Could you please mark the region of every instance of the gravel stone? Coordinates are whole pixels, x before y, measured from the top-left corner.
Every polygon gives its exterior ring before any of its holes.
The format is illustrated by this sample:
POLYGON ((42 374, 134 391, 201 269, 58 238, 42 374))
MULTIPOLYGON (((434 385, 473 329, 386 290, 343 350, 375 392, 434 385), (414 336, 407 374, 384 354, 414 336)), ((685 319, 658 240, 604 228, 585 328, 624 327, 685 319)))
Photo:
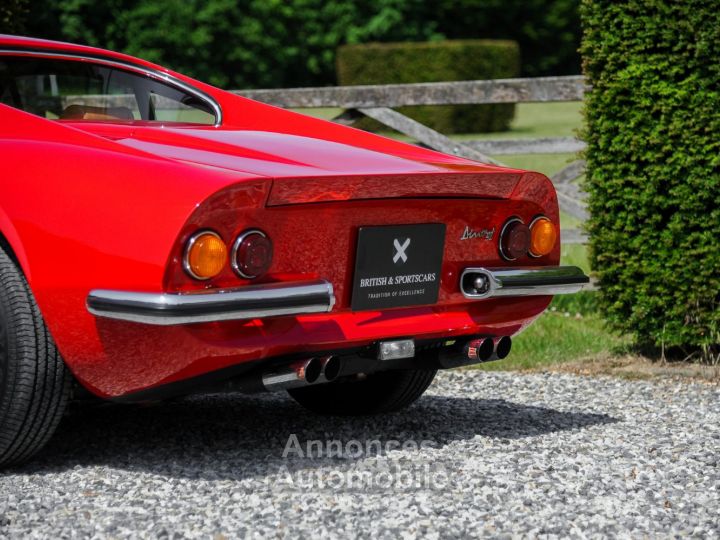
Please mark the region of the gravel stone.
POLYGON ((152 406, 75 406, 46 450, 30 464, 0 475, 0 537, 58 538, 105 537, 201 538, 276 537, 440 538, 466 536, 519 537, 718 537, 720 533, 720 391, 717 386, 683 382, 637 382, 556 374, 528 375, 460 371, 440 373, 427 395, 407 411, 381 417, 348 419, 319 417, 306 412, 283 393, 252 396, 218 395, 189 398, 152 406), (306 442, 317 441, 309 456, 306 442))

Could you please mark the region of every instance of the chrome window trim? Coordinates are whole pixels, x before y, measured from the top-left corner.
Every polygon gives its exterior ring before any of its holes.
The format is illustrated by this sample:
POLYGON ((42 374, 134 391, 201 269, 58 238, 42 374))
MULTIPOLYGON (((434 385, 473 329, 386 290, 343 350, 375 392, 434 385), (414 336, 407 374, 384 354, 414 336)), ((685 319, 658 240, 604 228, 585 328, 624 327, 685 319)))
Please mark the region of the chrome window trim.
POLYGON ((254 279, 258 277, 257 275, 249 275, 244 273, 239 267, 237 263, 237 252, 242 241, 249 236, 254 234, 258 234, 267 239, 267 234, 258 229, 249 229, 240 234, 236 239, 231 250, 231 266, 238 276, 247 279, 254 279))
POLYGON ((185 247, 183 255, 183 267, 188 275, 193 278, 200 281, 206 281, 213 278, 211 277, 206 278, 198 276, 193 272, 189 260, 189 254, 192 247, 199 237, 204 235, 209 234, 214 236, 224 243, 224 241, 218 233, 210 229, 201 229, 193 234, 188 240, 185 247))
POLYGON ((289 316, 330 312, 335 304, 335 297, 332 284, 324 280, 277 283, 182 293, 153 293, 97 289, 90 291, 86 301, 87 311, 98 317, 155 325, 173 325, 235 320, 245 320, 281 316, 289 316))
POLYGON ((127 71, 132 71, 159 80, 167 85, 175 87, 193 95, 203 101, 213 110, 215 117, 214 127, 222 126, 222 110, 219 104, 210 96, 206 93, 174 77, 167 73, 130 63, 98 56, 83 55, 66 52, 42 51, 43 50, 32 51, 20 49, 0 49, 0 56, 19 56, 37 58, 48 58, 75 61, 89 62, 127 71))

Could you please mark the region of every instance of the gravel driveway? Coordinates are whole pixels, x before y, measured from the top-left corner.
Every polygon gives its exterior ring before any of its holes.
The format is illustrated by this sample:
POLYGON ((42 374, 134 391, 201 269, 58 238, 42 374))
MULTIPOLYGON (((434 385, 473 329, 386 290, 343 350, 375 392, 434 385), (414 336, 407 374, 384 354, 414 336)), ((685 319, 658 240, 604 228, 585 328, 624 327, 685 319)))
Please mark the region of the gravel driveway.
POLYGON ((148 407, 82 408, 67 418, 49 448, 31 465, 0 477, 0 536, 76 537, 93 536, 211 537, 339 536, 382 537, 486 535, 665 536, 680 534, 720 535, 720 389, 698 384, 630 382, 559 375, 485 374, 467 371, 440 374, 428 394, 408 411, 382 418, 344 420, 308 415, 283 394, 252 396, 209 396, 148 407))

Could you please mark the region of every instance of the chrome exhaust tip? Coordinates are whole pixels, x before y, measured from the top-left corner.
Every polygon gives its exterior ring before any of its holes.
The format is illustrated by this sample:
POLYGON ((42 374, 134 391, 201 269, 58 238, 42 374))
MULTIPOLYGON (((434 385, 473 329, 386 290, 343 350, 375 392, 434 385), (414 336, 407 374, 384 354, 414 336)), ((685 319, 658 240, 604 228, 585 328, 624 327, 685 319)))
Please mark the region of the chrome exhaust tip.
POLYGON ((268 391, 301 387, 319 382, 323 371, 323 365, 321 359, 317 358, 310 359, 296 362, 276 370, 263 373, 261 380, 264 388, 268 391))
POLYGON ((460 349, 456 349, 456 354, 448 357, 441 355, 439 357, 439 363, 442 368, 448 368, 457 367, 497 360, 501 360, 507 357, 511 351, 512 341, 509 336, 493 337, 471 339, 463 344, 460 349))
POLYGON ((492 338, 486 338, 482 339, 477 339, 469 341, 464 347, 464 351, 465 355, 469 361, 485 362, 491 359, 495 350, 495 345, 492 338))
POLYGON ((509 355, 512 347, 512 339, 508 336, 504 336, 497 339, 494 343, 494 352, 493 356, 497 359, 501 360, 505 358, 509 355))
POLYGON ((481 363, 492 359, 495 349, 495 344, 493 338, 489 337, 480 337, 461 341, 453 346, 443 350, 435 351, 435 355, 433 360, 440 369, 449 369, 481 363))
POLYGON ((338 356, 329 356, 321 359, 321 374, 318 382, 331 382, 337 379, 341 372, 343 362, 338 356))

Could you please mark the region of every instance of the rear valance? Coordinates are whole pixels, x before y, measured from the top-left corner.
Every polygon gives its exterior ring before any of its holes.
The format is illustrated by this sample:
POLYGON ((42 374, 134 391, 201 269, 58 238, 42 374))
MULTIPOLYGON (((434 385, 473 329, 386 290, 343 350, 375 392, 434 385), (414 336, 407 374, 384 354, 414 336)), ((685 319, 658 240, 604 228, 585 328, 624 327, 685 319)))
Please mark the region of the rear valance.
POLYGON ((336 176, 301 178, 282 178, 274 179, 267 205, 273 206, 335 201, 395 198, 467 198, 508 199, 522 176, 518 173, 493 173, 455 173, 355 176, 336 176))

